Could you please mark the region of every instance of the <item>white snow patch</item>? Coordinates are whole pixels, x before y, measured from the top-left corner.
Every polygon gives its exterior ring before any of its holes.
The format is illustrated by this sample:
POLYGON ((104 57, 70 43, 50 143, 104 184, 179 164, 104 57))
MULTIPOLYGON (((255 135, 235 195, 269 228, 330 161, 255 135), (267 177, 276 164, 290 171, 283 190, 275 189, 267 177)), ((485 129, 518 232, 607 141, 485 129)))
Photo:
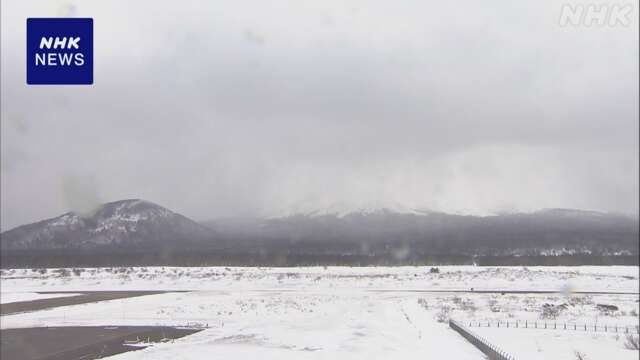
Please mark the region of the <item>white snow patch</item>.
POLYGON ((624 349, 625 334, 619 334, 555 330, 529 329, 480 328, 482 329, 473 329, 477 334, 492 342, 500 344, 501 348, 519 360, 537 360, 541 359, 572 360, 577 359, 576 352, 582 353, 585 359, 637 360, 639 355, 638 351, 624 349))

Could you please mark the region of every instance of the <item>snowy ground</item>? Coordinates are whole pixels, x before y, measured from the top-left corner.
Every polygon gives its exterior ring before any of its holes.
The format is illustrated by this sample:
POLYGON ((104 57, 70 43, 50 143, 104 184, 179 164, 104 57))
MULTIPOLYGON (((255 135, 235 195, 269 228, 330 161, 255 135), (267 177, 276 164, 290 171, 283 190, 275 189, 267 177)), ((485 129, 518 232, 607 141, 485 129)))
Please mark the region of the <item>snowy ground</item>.
MULTIPOLYGON (((73 325, 156 325, 207 326, 207 330, 171 343, 155 345, 144 350, 118 355, 112 359, 201 359, 215 354, 232 358, 347 358, 421 358, 436 355, 457 359, 484 359, 483 355, 443 322, 450 317, 461 320, 538 320, 545 316, 544 306, 562 306, 552 321, 638 325, 638 267, 452 267, 439 267, 440 273, 434 274, 424 267, 314 268, 174 268, 170 267, 33 270, 1 270, 2 298, 21 292, 48 291, 142 290, 193 290, 63 307, 1 317, 1 328, 73 325), (477 293, 478 290, 555 290, 563 293, 541 294, 477 293), (581 291, 623 292, 632 294, 577 295, 581 291), (618 311, 602 312, 596 304, 617 305, 618 311), (429 292, 436 291, 471 290, 475 293, 429 292)), ((517 329, 471 328, 519 359, 575 359, 574 351, 583 352, 590 359, 599 359, 605 353, 608 359, 636 359, 639 352, 625 349, 624 338, 609 334, 517 329)))
POLYGON ((638 360, 638 351, 626 350, 624 345, 625 339, 624 334, 599 333, 556 330, 525 329, 484 328, 472 330, 493 343, 499 343, 501 348, 508 353, 516 355, 518 360, 537 360, 542 359, 577 360, 576 352, 584 354, 586 359, 619 359, 638 360))
POLYGON ((307 267, 303 268, 173 267, 46 269, 0 269, 3 291, 11 292, 16 291, 135 290, 197 290, 296 289, 335 289, 422 290, 426 289, 441 290, 469 290, 472 286, 476 290, 537 290, 638 292, 638 267, 627 266, 539 267, 495 267, 446 266, 439 267, 440 273, 436 274, 430 273, 430 267, 307 267))

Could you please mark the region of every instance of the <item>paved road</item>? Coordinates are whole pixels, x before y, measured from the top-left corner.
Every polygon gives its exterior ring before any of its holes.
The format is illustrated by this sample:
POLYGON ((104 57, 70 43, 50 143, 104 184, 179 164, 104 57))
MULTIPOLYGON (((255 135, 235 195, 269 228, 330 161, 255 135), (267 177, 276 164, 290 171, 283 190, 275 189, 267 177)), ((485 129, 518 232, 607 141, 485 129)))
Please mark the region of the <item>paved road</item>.
MULTIPOLYGON (((0 315, 7 315, 25 312, 35 311, 64 306, 81 304, 101 301, 141 296, 165 293, 165 291, 90 291, 86 292, 67 292, 70 293, 79 293, 82 295, 28 301, 0 304, 0 315)), ((68 293, 66 292, 41 292, 44 293, 68 293)))
POLYGON ((5 360, 81 360, 95 359, 144 348, 139 346, 134 347, 124 345, 124 341, 134 341, 138 340, 157 342, 163 339, 173 339, 183 337, 201 331, 194 329, 182 329, 166 327, 133 326, 135 327, 72 327, 12 329, 0 330, 0 359, 5 360))

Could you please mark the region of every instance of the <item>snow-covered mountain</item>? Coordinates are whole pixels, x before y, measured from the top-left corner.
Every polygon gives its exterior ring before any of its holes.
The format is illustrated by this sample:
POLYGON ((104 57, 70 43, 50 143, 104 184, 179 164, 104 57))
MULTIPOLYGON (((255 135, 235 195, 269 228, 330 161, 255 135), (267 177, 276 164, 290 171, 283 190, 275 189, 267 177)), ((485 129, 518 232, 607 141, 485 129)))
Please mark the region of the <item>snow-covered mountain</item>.
POLYGON ((529 213, 514 213, 486 216, 459 215, 412 209, 393 209, 385 207, 345 212, 332 209, 288 214, 283 217, 231 219, 219 219, 204 223, 228 239, 232 239, 235 246, 244 243, 247 249, 263 252, 278 248, 292 252, 334 254, 342 253, 367 255, 393 252, 398 248, 416 256, 431 254, 511 255, 582 254, 609 255, 638 253, 638 218, 633 216, 568 209, 547 209, 529 213))
POLYGON ((419 263, 428 259, 445 262, 465 261, 474 257, 570 256, 575 258, 625 255, 631 257, 638 254, 638 217, 567 209, 551 209, 528 213, 519 213, 484 216, 457 215, 411 209, 369 208, 351 212, 317 211, 267 218, 232 218, 209 221, 200 224, 158 205, 142 200, 123 200, 102 205, 89 214, 66 213, 58 217, 18 227, 0 234, 3 266, 8 263, 17 266, 38 264, 53 265, 85 264, 93 266, 119 264, 138 265, 143 264, 228 264, 250 265, 259 263, 289 264, 286 259, 297 258, 303 264, 324 262, 354 264, 372 261, 398 263, 419 263))
POLYGON ((151 202, 137 199, 129 199, 103 204, 89 214, 79 214, 70 212, 54 218, 14 228, 1 234, 0 243, 3 250, 54 249, 79 249, 117 247, 122 250, 129 248, 150 248, 169 245, 173 247, 204 243, 213 237, 211 230, 183 216, 151 202))
POLYGON ((422 215, 427 214, 433 211, 420 208, 407 206, 396 202, 385 202, 371 201, 364 203, 356 204, 336 202, 321 208, 315 207, 305 204, 285 208, 278 211, 273 215, 266 217, 272 219, 303 216, 315 217, 320 216, 327 216, 344 217, 350 215, 357 214, 368 215, 366 214, 387 213, 409 214, 422 215))

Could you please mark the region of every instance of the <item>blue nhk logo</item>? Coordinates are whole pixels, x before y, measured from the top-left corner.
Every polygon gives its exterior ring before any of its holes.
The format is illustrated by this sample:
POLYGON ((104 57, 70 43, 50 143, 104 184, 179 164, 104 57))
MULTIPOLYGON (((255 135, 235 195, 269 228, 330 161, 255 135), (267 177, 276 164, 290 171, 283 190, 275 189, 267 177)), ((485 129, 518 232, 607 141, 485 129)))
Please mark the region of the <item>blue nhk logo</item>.
POLYGON ((93 84, 93 19, 89 18, 27 18, 27 83, 31 85, 40 84, 93 84))
MULTIPOLYGON (((72 64, 76 66, 84 66, 84 54, 80 53, 39 52, 41 53, 36 53, 36 66, 54 66, 58 65, 63 66, 68 66, 72 64)), ((39 48, 42 52, 43 49, 79 49, 79 45, 80 37, 59 38, 47 37, 49 38, 42 37, 39 48)))

